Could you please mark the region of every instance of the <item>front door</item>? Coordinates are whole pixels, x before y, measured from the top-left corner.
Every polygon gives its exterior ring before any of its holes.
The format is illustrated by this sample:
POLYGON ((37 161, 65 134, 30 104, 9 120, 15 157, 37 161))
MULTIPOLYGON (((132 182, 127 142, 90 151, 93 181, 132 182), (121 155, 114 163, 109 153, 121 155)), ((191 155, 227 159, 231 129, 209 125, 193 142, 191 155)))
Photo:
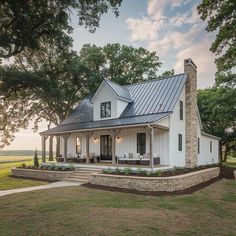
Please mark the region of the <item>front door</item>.
POLYGON ((112 137, 109 135, 101 135, 100 138, 100 148, 101 160, 112 160, 112 137))

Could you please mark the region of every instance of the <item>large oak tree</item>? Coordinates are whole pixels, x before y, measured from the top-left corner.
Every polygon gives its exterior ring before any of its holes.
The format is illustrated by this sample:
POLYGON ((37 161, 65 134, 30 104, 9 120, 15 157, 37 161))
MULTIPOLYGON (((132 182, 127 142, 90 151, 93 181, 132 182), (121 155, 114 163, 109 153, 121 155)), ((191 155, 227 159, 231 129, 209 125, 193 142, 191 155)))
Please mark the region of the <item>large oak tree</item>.
POLYGON ((114 12, 117 17, 118 13, 118 8, 123 0, 65 0, 1 0, 0 5, 0 58, 8 58, 17 54, 26 48, 35 49, 39 48, 39 42, 45 40, 54 39, 65 32, 71 33, 73 29, 70 24, 72 15, 77 15, 78 23, 79 25, 83 25, 88 28, 92 33, 99 25, 101 16, 110 9, 114 12))

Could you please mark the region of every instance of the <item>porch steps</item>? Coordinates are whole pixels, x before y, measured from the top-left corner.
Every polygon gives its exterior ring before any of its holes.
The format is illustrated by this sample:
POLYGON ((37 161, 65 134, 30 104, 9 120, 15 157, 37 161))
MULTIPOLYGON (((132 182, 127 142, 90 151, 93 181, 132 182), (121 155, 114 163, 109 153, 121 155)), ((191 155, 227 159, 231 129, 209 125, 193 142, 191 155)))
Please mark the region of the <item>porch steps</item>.
POLYGON ((90 168, 79 168, 75 169, 71 175, 70 174, 66 180, 69 181, 84 183, 88 183, 91 175, 101 172, 101 170, 100 169, 90 168))

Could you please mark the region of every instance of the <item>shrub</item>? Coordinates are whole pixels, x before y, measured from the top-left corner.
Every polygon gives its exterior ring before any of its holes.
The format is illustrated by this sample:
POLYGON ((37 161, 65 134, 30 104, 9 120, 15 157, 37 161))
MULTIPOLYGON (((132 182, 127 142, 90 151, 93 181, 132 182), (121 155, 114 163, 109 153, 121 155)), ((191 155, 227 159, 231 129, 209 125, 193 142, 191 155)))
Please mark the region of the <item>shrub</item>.
POLYGON ((131 172, 131 168, 128 167, 127 166, 124 170, 125 175, 129 175, 131 172))
POLYGON ((37 149, 36 149, 34 157, 34 166, 37 167, 39 166, 38 158, 37 149))
POLYGON ((22 163, 21 167, 24 168, 26 168, 26 164, 24 163, 22 163))
POLYGON ((145 171, 141 168, 139 167, 137 170, 137 174, 144 175, 145 173, 145 171))
POLYGON ((116 174, 120 174, 120 169, 118 168, 116 168, 115 171, 116 174))
POLYGON ((113 172, 114 171, 110 168, 108 168, 107 171, 108 174, 112 174, 113 172))
POLYGON ((145 171, 145 175, 148 176, 152 175, 151 174, 151 172, 149 171, 145 171))
POLYGON ((157 171, 156 174, 159 178, 162 174, 162 172, 161 171, 157 171))

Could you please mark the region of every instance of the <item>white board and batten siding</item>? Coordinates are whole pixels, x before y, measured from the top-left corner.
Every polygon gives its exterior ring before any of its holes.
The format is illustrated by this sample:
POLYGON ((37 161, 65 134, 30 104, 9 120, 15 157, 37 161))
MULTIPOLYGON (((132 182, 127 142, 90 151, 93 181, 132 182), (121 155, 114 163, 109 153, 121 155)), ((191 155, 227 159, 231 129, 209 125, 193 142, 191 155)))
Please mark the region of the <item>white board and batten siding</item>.
POLYGON ((184 86, 178 100, 175 105, 173 112, 170 117, 170 121, 169 140, 169 157, 170 155, 169 165, 173 166, 184 167, 185 165, 185 86, 184 86), (182 133, 182 151, 178 151, 178 135, 182 133), (180 120, 180 101, 184 102, 183 103, 183 120, 180 120))
POLYGON ((121 114, 124 110, 128 104, 128 102, 118 99, 117 98, 117 97, 111 89, 104 83, 99 87, 99 89, 96 93, 93 99, 93 107, 94 105, 93 114, 94 120, 103 120, 110 119, 119 118, 121 114), (101 118, 100 115, 101 114, 100 109, 101 103, 105 103, 103 102, 111 102, 111 116, 106 118, 101 118))
POLYGON ((220 139, 216 137, 206 134, 204 134, 201 130, 201 123, 199 115, 198 118, 198 135, 197 135, 199 139, 198 159, 198 165, 202 165, 215 164, 219 163, 219 141, 220 139))

